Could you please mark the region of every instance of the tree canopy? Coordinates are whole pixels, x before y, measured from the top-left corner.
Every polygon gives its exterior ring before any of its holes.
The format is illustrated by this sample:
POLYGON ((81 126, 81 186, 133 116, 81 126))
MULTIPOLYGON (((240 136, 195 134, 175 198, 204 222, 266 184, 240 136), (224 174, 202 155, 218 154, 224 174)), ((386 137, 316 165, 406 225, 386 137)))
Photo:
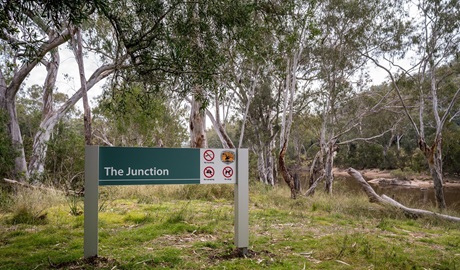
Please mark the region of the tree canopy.
MULTIPOLYGON (((442 186, 444 173, 458 174, 458 133, 460 124, 458 47, 460 43, 459 11, 458 1, 358 1, 344 0, 314 1, 247 1, 118 0, 98 1, 3 0, 0 11, 0 46, 2 50, 0 66, 0 144, 0 176, 43 182, 43 175, 55 173, 60 164, 66 164, 64 141, 85 145, 76 138, 83 133, 77 119, 93 118, 94 129, 90 133, 98 144, 114 145, 182 147, 188 144, 197 147, 206 146, 207 136, 213 134, 209 144, 225 147, 248 147, 253 154, 254 169, 260 182, 271 185, 280 184, 281 175, 296 196, 302 188, 310 196, 319 181, 325 180, 327 192, 332 193, 332 166, 348 166, 411 169, 416 171, 428 169, 434 181, 439 207, 444 208, 442 186), (59 53, 72 47, 79 62, 80 88, 72 91, 55 84, 63 66, 59 53), (99 82, 107 77, 100 96, 91 110, 94 115, 71 112, 71 108, 99 82), (24 86, 25 78, 40 65, 46 66, 46 80, 32 87, 24 86), (369 67, 376 67, 387 79, 379 85, 371 85, 369 67), (91 75, 85 73, 85 62, 91 55, 98 59, 98 66, 91 75), (309 171, 308 175, 296 176, 302 171, 309 171), (74 131, 67 133, 64 126, 74 131)), ((74 176, 83 168, 72 167, 74 176)))

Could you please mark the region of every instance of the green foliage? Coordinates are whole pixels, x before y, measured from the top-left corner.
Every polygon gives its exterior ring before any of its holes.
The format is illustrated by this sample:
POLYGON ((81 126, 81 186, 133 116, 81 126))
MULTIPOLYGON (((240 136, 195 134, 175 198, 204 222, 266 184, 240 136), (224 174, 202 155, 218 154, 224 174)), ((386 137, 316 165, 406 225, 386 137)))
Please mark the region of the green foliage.
POLYGON ((447 173, 452 174, 460 175, 460 124, 454 122, 447 125, 447 126, 443 135, 443 146, 442 144, 443 152, 443 171, 447 173))
POLYGON ((0 109, 0 179, 7 178, 11 176, 14 169, 14 161, 18 154, 18 153, 11 143, 11 139, 8 133, 6 128, 8 121, 8 117, 4 111, 0 109))
POLYGON ((337 165, 344 167, 355 167, 359 169, 370 168, 380 168, 383 163, 384 158, 383 153, 383 147, 379 145, 375 144, 365 143, 351 143, 351 144, 340 149, 337 158, 337 165))
MULTIPOLYGON (((112 88, 111 93, 107 92, 101 97, 99 107, 94 110, 94 126, 103 133, 98 137, 105 137, 111 144, 119 146, 142 146, 149 147, 162 145, 165 147, 180 147, 187 137, 185 128, 181 120, 183 116, 184 110, 173 98, 169 98, 159 90, 151 89, 135 83, 112 88)), ((99 144, 103 145, 108 142, 100 140, 99 144)))
POLYGON ((41 95, 42 89, 37 85, 33 85, 23 92, 22 91, 18 94, 17 103, 17 110, 18 120, 23 138, 23 145, 26 157, 30 155, 32 151, 34 136, 38 129, 40 124, 41 116, 41 105, 42 107, 41 95))
POLYGON ((69 213, 74 216, 77 216, 83 214, 83 209, 82 205, 83 199, 79 196, 74 195, 70 195, 66 197, 68 206, 69 208, 69 213))
POLYGON ((65 118, 59 122, 55 128, 53 137, 50 140, 48 144, 48 149, 45 167, 46 172, 45 179, 48 179, 48 183, 53 185, 65 187, 65 188, 75 190, 81 190, 84 184, 83 171, 84 173, 84 141, 82 120, 73 118, 65 118))
POLYGON ((391 175, 398 179, 403 180, 409 180, 409 177, 414 175, 416 173, 409 168, 405 168, 403 169, 398 169, 391 171, 391 175))
POLYGON ((89 17, 96 7, 103 6, 105 1, 96 0, 88 1, 84 0, 66 1, 33 0, 21 1, 12 1, 8 0, 2 2, 0 6, 0 25, 5 31, 0 34, 0 39, 4 40, 10 47, 17 52, 15 55, 20 60, 28 61, 35 60, 37 56, 42 57, 40 49, 47 39, 47 32, 42 30, 45 28, 59 30, 65 29, 67 24, 79 25, 89 17), (38 23, 39 27, 35 27, 38 23))
POLYGON ((409 159, 409 165, 410 169, 418 173, 425 172, 429 169, 428 166, 426 159, 423 153, 418 149, 417 149, 414 154, 410 157, 408 157, 409 159))

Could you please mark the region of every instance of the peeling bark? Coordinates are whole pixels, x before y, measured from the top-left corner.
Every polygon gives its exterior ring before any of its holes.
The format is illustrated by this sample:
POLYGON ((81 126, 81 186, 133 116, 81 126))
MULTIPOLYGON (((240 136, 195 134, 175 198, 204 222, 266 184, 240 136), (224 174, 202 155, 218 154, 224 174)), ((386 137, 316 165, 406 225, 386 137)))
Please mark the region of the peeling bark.
POLYGON ((291 193, 291 197, 292 199, 296 199, 297 195, 297 191, 295 187, 295 183, 294 179, 287 169, 285 163, 285 157, 287 145, 287 138, 286 138, 279 154, 279 168, 284 179, 290 189, 291 193))
POLYGON ((202 107, 202 103, 194 96, 191 103, 191 110, 189 123, 190 125, 190 146, 193 148, 207 148, 207 141, 205 127, 205 113, 202 107))
POLYGON ((435 140, 435 142, 430 148, 422 138, 419 139, 419 147, 421 151, 422 151, 429 166, 430 174, 433 180, 433 183, 437 207, 442 210, 447 208, 444 195, 443 181, 442 168, 442 137, 438 136, 435 140))

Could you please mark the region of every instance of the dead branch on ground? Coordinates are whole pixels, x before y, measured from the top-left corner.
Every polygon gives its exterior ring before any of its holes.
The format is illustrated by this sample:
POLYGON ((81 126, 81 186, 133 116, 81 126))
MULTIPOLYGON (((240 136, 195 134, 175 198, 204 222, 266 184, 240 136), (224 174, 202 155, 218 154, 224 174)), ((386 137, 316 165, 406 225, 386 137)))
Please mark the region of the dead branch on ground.
POLYGON ((405 215, 413 218, 426 217, 433 217, 455 222, 460 222, 460 218, 452 216, 441 214, 425 210, 419 209, 410 208, 403 205, 389 197, 385 195, 379 196, 369 184, 365 180, 361 174, 356 170, 352 168, 347 169, 347 173, 355 179, 361 186, 368 197, 370 202, 379 204, 385 206, 389 206, 394 207, 403 211, 405 215))
POLYGON ((57 192, 61 193, 65 193, 66 196, 72 195, 73 196, 82 196, 84 195, 84 191, 77 191, 71 190, 65 191, 50 187, 49 187, 42 185, 33 185, 26 182, 23 182, 15 180, 4 178, 3 180, 7 183, 11 185, 18 186, 26 188, 33 189, 43 190, 57 192))

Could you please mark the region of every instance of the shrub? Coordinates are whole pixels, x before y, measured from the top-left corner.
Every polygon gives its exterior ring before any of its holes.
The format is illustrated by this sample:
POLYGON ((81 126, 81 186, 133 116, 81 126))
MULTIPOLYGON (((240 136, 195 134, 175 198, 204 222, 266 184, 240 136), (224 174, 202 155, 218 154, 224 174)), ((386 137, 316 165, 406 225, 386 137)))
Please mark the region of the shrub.
POLYGON ((64 195, 58 191, 18 188, 18 189, 8 194, 10 204, 3 209, 10 212, 14 215, 6 222, 13 224, 28 224, 35 225, 46 224, 48 221, 46 210, 50 207, 63 204, 65 200, 64 195))
POLYGON ((12 225, 19 224, 40 225, 48 224, 47 213, 38 212, 38 213, 33 211, 33 209, 29 208, 24 205, 19 208, 16 209, 15 212, 12 217, 8 222, 10 224, 14 224, 12 225))
POLYGON ((410 169, 416 172, 420 173, 423 171, 429 170, 428 169, 428 165, 425 158, 423 154, 420 150, 418 150, 412 155, 410 165, 410 169))

